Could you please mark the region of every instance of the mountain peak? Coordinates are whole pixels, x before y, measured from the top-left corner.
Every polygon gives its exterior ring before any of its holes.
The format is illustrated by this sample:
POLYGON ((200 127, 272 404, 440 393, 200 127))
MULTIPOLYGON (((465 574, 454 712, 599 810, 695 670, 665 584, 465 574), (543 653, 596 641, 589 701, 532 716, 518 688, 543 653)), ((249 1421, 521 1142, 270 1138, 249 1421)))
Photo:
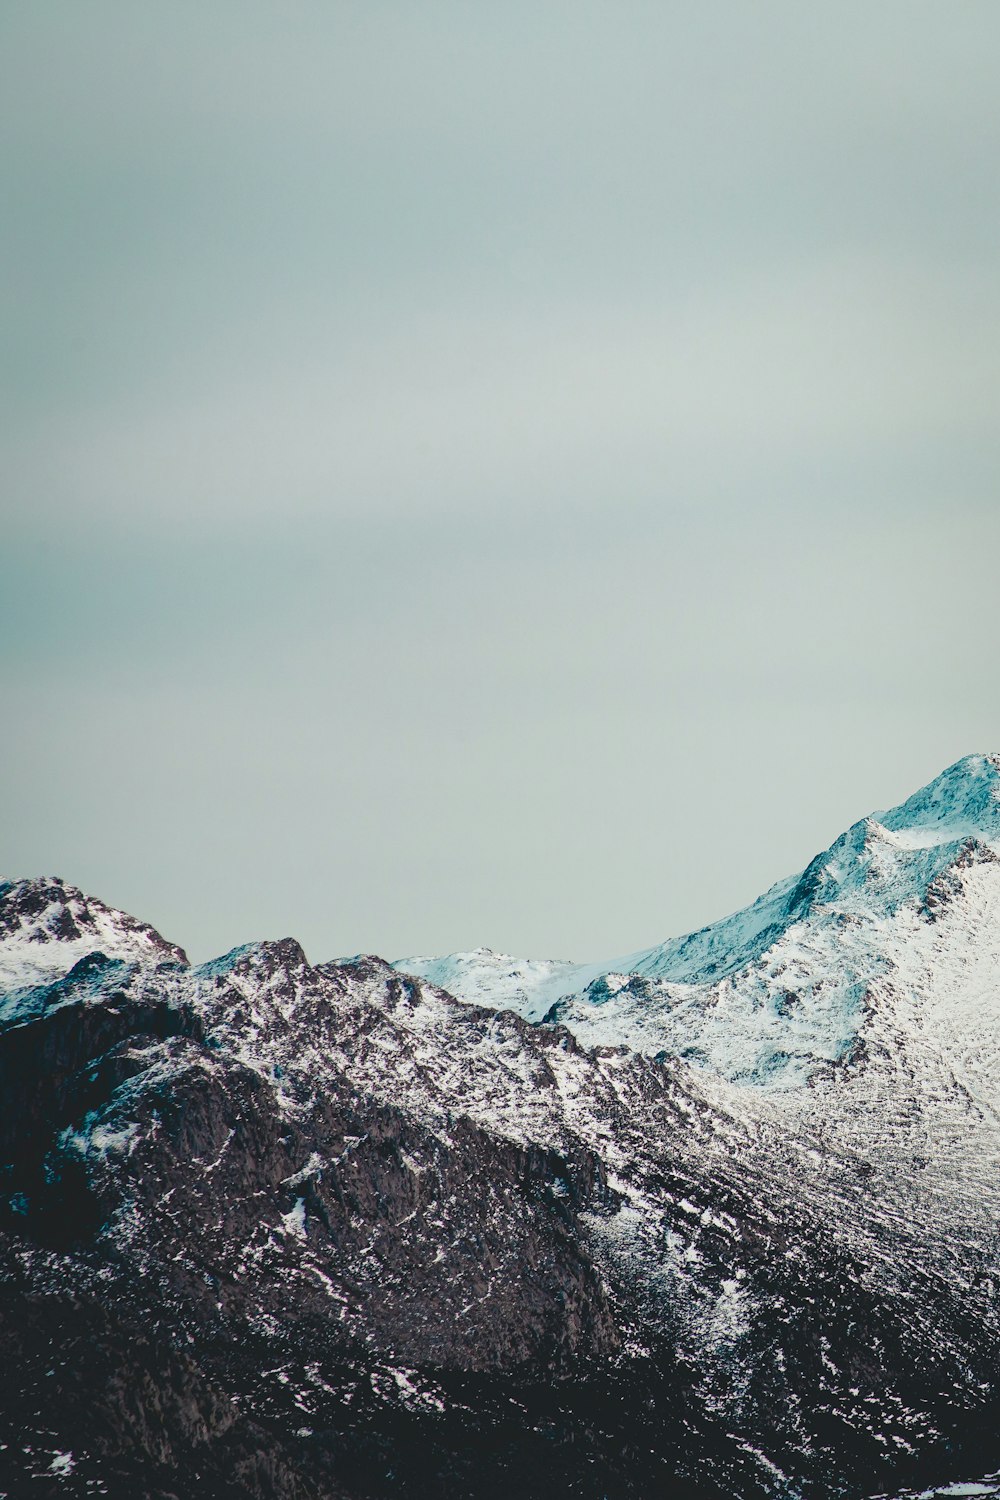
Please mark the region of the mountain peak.
POLYGON ((996 1230, 1000 1209, 1000 854, 997 757, 967 757, 890 814, 859 820, 803 872, 713 927, 605 966, 522 960, 486 949, 418 963, 434 986, 410 984, 375 956, 311 967, 294 939, 252 942, 192 969, 148 927, 54 879, 0 885, 0 1352, 8 1378, 0 1421, 0 1491, 29 1493, 38 1477, 72 1492, 369 1497, 676 1493, 711 1500, 862 1494, 979 1460, 1000 1397, 996 1230), (482 1001, 462 1007, 432 987, 482 1001))
POLYGON ((87 954, 99 952, 116 957, 187 963, 183 949, 167 941, 150 925, 112 907, 56 877, 37 877, 0 882, 0 981, 11 988, 43 982, 49 974, 60 973, 87 954))
POLYGON ((960 837, 980 835, 987 838, 1000 836, 1000 754, 971 754, 960 759, 898 806, 879 817, 880 824, 893 832, 922 831, 950 840, 960 837))
POLYGON ((587 964, 519 960, 478 950, 441 959, 401 960, 398 967, 433 981, 473 1004, 514 1009, 531 1021, 557 1017, 585 1044, 624 1044, 638 1051, 680 1053, 728 1077, 774 1086, 793 1085, 850 1052, 864 1023, 864 997, 871 982, 912 945, 912 923, 933 910, 937 921, 946 907, 941 892, 958 890, 969 866, 1000 854, 1000 754, 976 754, 963 757, 894 809, 861 818, 812 859, 801 875, 778 882, 748 907, 696 931, 611 961, 587 964))

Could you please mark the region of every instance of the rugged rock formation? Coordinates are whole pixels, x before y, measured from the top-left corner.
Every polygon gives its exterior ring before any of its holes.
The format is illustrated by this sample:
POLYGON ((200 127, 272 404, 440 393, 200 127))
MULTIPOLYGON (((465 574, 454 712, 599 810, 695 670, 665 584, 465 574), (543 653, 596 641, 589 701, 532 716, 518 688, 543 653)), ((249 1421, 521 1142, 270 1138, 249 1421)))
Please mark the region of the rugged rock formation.
POLYGON ((534 966, 482 953, 393 967, 374 957, 312 966, 294 941, 251 945, 197 968, 153 930, 54 880, 0 886, 0 1307, 4 1389, 0 1495, 527 1496, 848 1497, 983 1469, 996 1461, 1000 1183, 1000 774, 992 757, 962 762, 896 812, 857 825, 804 873, 717 927, 609 966, 534 966), (491 1006, 455 999, 428 978, 442 970, 491 1006))

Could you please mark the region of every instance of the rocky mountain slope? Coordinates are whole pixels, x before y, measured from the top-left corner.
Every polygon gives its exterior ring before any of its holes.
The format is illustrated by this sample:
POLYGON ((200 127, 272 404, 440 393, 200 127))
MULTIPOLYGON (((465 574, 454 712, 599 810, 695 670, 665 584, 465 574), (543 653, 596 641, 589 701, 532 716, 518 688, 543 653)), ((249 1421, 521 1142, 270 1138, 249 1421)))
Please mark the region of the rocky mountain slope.
MULTIPOLYGON (((473 1003, 514 1009, 532 1021, 560 1019, 586 1044, 623 1044, 652 1054, 662 1050, 692 1059, 736 1081, 783 1086, 806 1081, 819 1065, 840 1060, 859 1034, 865 993, 875 976, 900 970, 913 940, 912 913, 941 899, 951 871, 970 862, 992 862, 1000 845, 999 758, 973 755, 955 765, 895 810, 863 818, 814 859, 802 874, 779 882, 747 909, 681 938, 605 963, 578 964, 518 959, 481 949, 472 953, 397 961, 397 968, 441 985, 473 1003)), ((952 978, 944 972, 937 977, 946 1000, 952 978)), ((978 929, 970 935, 971 946, 981 953, 978 929)))
POLYGON ((0 1494, 98 1495, 859 1497, 995 1469, 1000 1339, 1000 758, 970 756, 895 811, 858 823, 796 878, 706 931, 601 967, 521 963, 484 952, 393 967, 374 957, 311 965, 294 941, 253 944, 198 967, 150 928, 53 879, 0 885, 0 1301, 5 1397, 0 1409, 0 1494))

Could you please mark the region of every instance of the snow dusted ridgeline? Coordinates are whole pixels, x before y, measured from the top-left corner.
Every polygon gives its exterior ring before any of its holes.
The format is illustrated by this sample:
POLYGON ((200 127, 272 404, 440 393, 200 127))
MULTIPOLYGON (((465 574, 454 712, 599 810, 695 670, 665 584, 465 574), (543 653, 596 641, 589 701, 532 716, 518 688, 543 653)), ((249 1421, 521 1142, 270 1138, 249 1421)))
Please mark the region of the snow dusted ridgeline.
POLYGON ((1000 1352, 1000 763, 971 756, 893 812, 857 824, 801 875, 715 927, 604 967, 522 963, 485 952, 422 963, 415 977, 372 957, 312 965, 295 942, 253 943, 200 967, 149 928, 54 880, 0 886, 0 1353, 7 1376, 0 1418, 0 1493, 255 1496, 682 1496, 686 1500, 832 1500, 940 1486, 996 1467, 1000 1352))
MULTIPOLYGON (((514 1009, 531 1021, 559 1020, 585 1045, 625 1045, 637 1051, 683 1056, 731 1079, 772 1087, 796 1086, 847 1055, 862 1033, 873 981, 892 974, 903 987, 912 955, 913 923, 946 898, 951 873, 971 863, 993 863, 1000 855, 1000 756, 965 757, 899 807, 858 821, 798 876, 779 882, 748 908, 692 934, 609 962, 585 964, 517 959, 485 949, 446 957, 398 960, 396 968, 439 984, 472 1003, 514 1009)), ((979 943, 979 930, 954 934, 957 942, 979 943)), ((923 967, 919 979, 931 983, 923 967)))
POLYGON ((167 962, 188 963, 183 949, 164 940, 153 928, 57 880, 0 882, 0 1018, 25 1012, 30 991, 44 997, 46 1007, 54 1002, 46 986, 66 973, 78 960, 101 951, 119 960, 141 964, 167 962))

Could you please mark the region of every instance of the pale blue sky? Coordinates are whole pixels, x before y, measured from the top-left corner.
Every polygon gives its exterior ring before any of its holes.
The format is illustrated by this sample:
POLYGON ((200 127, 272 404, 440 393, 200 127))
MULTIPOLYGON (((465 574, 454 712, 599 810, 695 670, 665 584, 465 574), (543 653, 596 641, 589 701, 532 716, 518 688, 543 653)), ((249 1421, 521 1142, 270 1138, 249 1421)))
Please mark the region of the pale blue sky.
POLYGON ((1000 441, 999 12, 993 4, 456 4, 422 4, 8 4, 0 15, 0 281, 2 817, 6 874, 55 872, 155 922, 199 957, 255 936, 298 935, 314 959, 370 948, 390 956, 474 946, 586 958, 628 951, 716 917, 803 863, 857 815, 901 798, 964 752, 1000 747, 997 669, 1000 441))

